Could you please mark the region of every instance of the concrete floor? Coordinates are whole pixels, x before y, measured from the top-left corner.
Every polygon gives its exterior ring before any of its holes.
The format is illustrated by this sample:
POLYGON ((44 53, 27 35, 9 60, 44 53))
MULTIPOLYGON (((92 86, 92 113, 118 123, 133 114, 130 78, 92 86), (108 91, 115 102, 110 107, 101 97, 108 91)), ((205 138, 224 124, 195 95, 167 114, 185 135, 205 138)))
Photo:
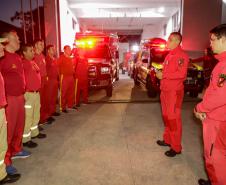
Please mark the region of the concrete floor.
MULTIPOLYGON (((161 115, 160 106, 158 102, 138 103, 136 103, 93 103, 87 106, 83 106, 77 111, 71 111, 67 114, 62 114, 54 124, 44 126, 48 138, 44 140, 37 140, 39 147, 31 150, 32 156, 26 159, 18 159, 14 161, 14 164, 22 175, 22 179, 14 185, 117 185, 196 185, 199 177, 206 177, 203 165, 201 124, 193 119, 192 110, 196 102, 184 102, 183 107, 183 153, 175 158, 169 158, 165 157, 164 153, 168 148, 160 147, 156 145, 156 140, 162 137, 163 126, 161 115)), ((142 88, 133 88, 133 81, 125 78, 117 82, 114 93, 113 100, 133 99, 138 100, 150 100, 142 88)), ((90 99, 91 101, 102 100, 107 101, 108 99, 104 97, 104 91, 93 93, 90 99)))

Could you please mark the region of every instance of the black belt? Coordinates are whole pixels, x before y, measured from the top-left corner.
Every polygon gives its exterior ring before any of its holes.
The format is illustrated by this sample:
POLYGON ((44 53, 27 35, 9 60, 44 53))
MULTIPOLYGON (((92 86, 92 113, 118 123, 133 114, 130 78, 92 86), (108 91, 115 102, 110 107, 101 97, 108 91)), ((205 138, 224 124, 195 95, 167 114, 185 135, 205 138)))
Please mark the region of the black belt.
POLYGON ((32 91, 28 90, 30 91, 25 91, 27 92, 38 93, 40 91, 32 91))

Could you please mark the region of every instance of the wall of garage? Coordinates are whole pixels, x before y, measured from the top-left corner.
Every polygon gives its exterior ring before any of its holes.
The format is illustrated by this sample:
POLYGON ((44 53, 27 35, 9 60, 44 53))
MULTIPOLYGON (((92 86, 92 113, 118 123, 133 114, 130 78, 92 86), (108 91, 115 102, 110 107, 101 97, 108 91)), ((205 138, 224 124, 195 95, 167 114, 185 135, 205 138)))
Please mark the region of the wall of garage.
POLYGON ((56 46, 58 55, 63 49, 64 45, 70 45, 72 48, 74 41, 76 31, 77 32, 80 30, 79 25, 79 23, 77 19, 72 13, 69 8, 67 1, 68 0, 45 0, 44 3, 45 23, 46 43, 47 44, 53 44, 56 46))
POLYGON ((61 44, 61 51, 65 45, 70 45, 72 48, 74 41, 75 37, 75 33, 78 32, 79 32, 80 28, 79 27, 79 23, 77 19, 74 15, 69 8, 67 1, 68 0, 59 0, 59 4, 60 22, 60 26, 61 44))
POLYGON ((129 43, 120 43, 119 46, 119 63, 122 63, 123 61, 123 53, 127 52, 129 49, 129 43))
POLYGON ((222 12, 222 23, 226 24, 226 0, 224 3, 223 1, 222 12))
POLYGON ((143 27, 143 32, 141 38, 142 39, 146 39, 154 37, 162 37, 162 25, 157 26, 155 25, 147 25, 143 27))
POLYGON ((45 24, 45 33, 46 45, 51 44, 55 45, 57 50, 57 54, 59 55, 60 42, 59 37, 59 24, 58 7, 58 0, 45 0, 44 2, 44 6, 45 24))
POLYGON ((221 23, 222 11, 222 0, 198 0, 200 1, 194 0, 183 0, 183 14, 182 25, 183 43, 183 47, 191 54, 189 55, 195 56, 201 54, 205 48, 209 46, 209 30, 213 28, 215 26, 221 23))

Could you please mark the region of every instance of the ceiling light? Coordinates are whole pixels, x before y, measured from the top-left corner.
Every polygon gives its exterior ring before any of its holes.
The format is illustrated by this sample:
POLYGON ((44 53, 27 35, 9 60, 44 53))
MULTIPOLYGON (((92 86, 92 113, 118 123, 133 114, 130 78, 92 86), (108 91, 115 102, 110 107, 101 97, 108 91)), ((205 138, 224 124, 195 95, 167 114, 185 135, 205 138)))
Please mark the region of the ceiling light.
POLYGON ((133 45, 131 49, 133 49, 131 50, 135 52, 139 51, 139 46, 137 45, 133 45))
POLYGON ((159 9, 158 7, 158 12, 161 13, 165 12, 165 7, 160 7, 159 9))
POLYGON ((104 3, 78 3, 70 5, 70 8, 78 8, 85 9, 89 9, 94 8, 92 9, 105 8, 120 8, 120 6, 116 4, 104 3))

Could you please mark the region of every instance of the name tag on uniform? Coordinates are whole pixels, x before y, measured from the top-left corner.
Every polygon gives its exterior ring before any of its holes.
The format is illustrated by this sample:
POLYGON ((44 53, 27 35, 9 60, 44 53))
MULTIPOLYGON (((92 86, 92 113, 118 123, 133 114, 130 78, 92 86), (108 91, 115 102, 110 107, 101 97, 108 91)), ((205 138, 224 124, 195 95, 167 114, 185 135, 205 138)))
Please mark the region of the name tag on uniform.
POLYGON ((218 87, 223 87, 224 83, 226 80, 226 74, 221 74, 219 75, 218 84, 217 83, 218 87))

